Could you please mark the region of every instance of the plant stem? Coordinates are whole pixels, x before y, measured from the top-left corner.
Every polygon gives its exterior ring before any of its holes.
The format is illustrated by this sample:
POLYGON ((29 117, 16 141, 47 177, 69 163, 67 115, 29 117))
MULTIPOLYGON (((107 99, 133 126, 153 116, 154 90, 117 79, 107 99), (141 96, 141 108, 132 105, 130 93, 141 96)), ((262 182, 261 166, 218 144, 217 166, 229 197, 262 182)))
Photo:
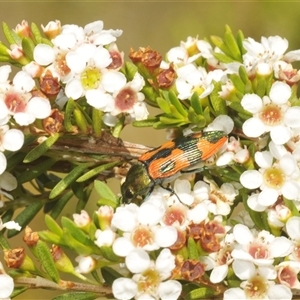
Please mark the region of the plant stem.
POLYGON ((37 276, 38 277, 30 277, 32 278, 24 277, 17 277, 14 279, 16 284, 24 285, 28 286, 33 289, 40 288, 47 289, 75 291, 88 292, 93 292, 98 293, 103 295, 107 295, 112 293, 112 291, 110 287, 100 286, 102 285, 96 286, 96 285, 67 281, 61 280, 59 284, 55 283, 52 281, 45 279, 41 277, 37 276))

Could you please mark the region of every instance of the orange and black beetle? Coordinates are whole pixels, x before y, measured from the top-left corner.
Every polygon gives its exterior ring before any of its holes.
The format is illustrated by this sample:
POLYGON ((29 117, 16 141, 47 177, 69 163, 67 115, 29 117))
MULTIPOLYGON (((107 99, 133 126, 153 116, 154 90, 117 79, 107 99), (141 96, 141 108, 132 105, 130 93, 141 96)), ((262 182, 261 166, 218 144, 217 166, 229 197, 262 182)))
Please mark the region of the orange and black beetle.
POLYGON ((222 131, 206 131, 193 133, 187 136, 183 136, 167 142, 158 147, 143 154, 138 159, 139 163, 133 165, 128 172, 125 182, 121 185, 121 191, 124 204, 125 203, 130 203, 132 199, 138 196, 146 196, 151 192, 155 185, 160 185, 167 179, 180 175, 180 173, 198 163, 204 161, 216 153, 223 145, 227 140, 226 134, 222 131))

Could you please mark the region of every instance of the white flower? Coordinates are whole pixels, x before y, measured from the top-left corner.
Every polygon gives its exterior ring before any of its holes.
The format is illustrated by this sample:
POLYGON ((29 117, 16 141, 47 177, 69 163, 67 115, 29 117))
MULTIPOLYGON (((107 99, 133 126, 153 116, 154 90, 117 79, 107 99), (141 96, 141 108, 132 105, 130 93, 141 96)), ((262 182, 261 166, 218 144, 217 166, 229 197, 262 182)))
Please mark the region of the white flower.
POLYGON ((261 99, 257 94, 246 94, 242 99, 241 104, 243 108, 254 115, 243 123, 243 132, 249 137, 259 137, 266 132, 270 132, 270 135, 273 142, 277 144, 284 144, 288 142, 292 136, 292 132, 293 128, 300 127, 300 120, 299 118, 300 108, 296 106, 289 107, 288 101, 291 96, 291 88, 285 83, 277 81, 272 85, 269 96, 265 96, 261 99))
POLYGON ((8 116, 12 115, 18 124, 22 126, 26 126, 34 122, 36 118, 39 119, 43 119, 49 116, 51 112, 51 106, 48 99, 36 96, 32 98, 31 92, 35 85, 35 83, 31 76, 24 71, 19 71, 14 77, 12 85, 8 86, 0 92, 0 119, 5 118, 5 115, 8 116))
POLYGON ((196 182, 194 186, 194 191, 193 189, 195 199, 202 201, 206 204, 208 211, 216 215, 228 215, 230 212, 230 206, 232 205, 235 198, 237 194, 237 192, 232 184, 228 183, 224 183, 221 187, 218 187, 215 182, 207 180, 209 185, 205 182, 201 181, 196 182))
POLYGON ((95 235, 96 239, 95 243, 98 247, 107 246, 111 246, 115 240, 116 236, 116 233, 110 229, 106 229, 102 231, 103 230, 97 229, 95 235))
POLYGON ((74 213, 76 214, 73 214, 74 223, 79 227, 82 228, 90 224, 91 220, 90 216, 89 215, 85 210, 81 210, 81 212, 80 214, 74 213))
POLYGON ((247 52, 243 56, 243 62, 247 69, 248 73, 252 73, 252 71, 256 68, 258 64, 264 63, 268 64, 272 68, 274 68, 274 64, 279 61, 283 61, 290 62, 300 60, 300 54, 299 50, 289 52, 284 54, 288 47, 288 41, 284 38, 277 36, 271 36, 267 38, 262 36, 261 43, 257 42, 253 38, 248 38, 243 41, 243 45, 247 52))
POLYGON ((126 205, 125 207, 118 207, 112 219, 112 226, 123 231, 123 237, 117 238, 113 244, 113 251, 120 256, 125 257, 132 248, 136 247, 144 249, 148 251, 156 250, 162 247, 168 247, 174 244, 177 238, 177 230, 172 226, 161 226, 160 223, 161 222, 165 211, 163 210, 153 202, 146 201, 139 207, 133 204, 126 205))
POLYGON ((241 283, 241 288, 231 288, 225 291, 223 299, 227 300, 246 299, 261 299, 284 300, 288 300, 292 299, 292 293, 290 289, 286 286, 281 284, 276 284, 274 280, 276 279, 276 272, 271 268, 259 267, 257 270, 251 262, 243 261, 233 261, 233 269, 235 273, 241 280, 246 280, 241 283))
POLYGON ((228 266, 232 263, 233 259, 231 255, 231 253, 234 247, 234 241, 233 234, 227 234, 224 238, 220 243, 220 248, 218 252, 216 252, 210 253, 208 257, 203 257, 202 256, 201 261, 205 266, 206 264, 206 270, 212 270, 210 274, 210 281, 213 283, 218 283, 224 280, 228 273, 228 266))
POLYGON ((275 266, 275 267, 277 271, 277 276, 279 283, 283 284, 292 289, 300 289, 300 283, 297 277, 300 271, 300 261, 284 261, 275 266))
POLYGON ((233 234, 235 239, 239 246, 234 249, 231 254, 235 260, 241 260, 245 262, 247 261, 253 263, 258 266, 270 266, 273 264, 275 257, 282 257, 286 256, 290 254, 292 250, 292 242, 288 239, 282 236, 276 237, 266 231, 256 232, 254 230, 250 231, 248 227, 242 224, 236 224, 233 229, 233 234))
MULTIPOLYGON (((145 84, 143 77, 137 72, 134 77, 132 81, 128 82, 125 80, 119 80, 119 85, 115 87, 111 87, 110 91, 106 88, 108 92, 97 92, 99 93, 91 96, 87 95, 87 100, 90 105, 107 112, 112 116, 116 116, 121 113, 129 114, 132 119, 137 120, 141 120, 146 119, 149 114, 144 100, 145 98, 144 94, 140 92, 145 84), (107 106, 102 107, 104 103, 107 106)), ((106 83, 107 86, 111 84, 115 85, 118 80, 113 77, 108 77, 109 74, 115 74, 116 71, 111 71, 103 75, 105 76, 103 79, 106 83)), ((122 74, 117 72, 116 74, 122 74)), ((110 126, 110 124, 106 124, 110 126)))
POLYGON ((217 157, 216 165, 219 166, 224 166, 229 164, 233 161, 241 164, 246 162, 250 158, 250 154, 248 148, 247 150, 246 146, 243 148, 239 140, 238 141, 235 137, 231 136, 226 146, 226 151, 222 152, 218 158, 217 157))
POLYGON ((96 261, 93 257, 89 256, 84 256, 80 255, 75 258, 75 261, 78 262, 78 266, 76 267, 75 268, 75 272, 82 274, 87 274, 94 270, 94 269, 96 265, 96 261))
POLYGON ((169 249, 163 249, 160 253, 155 262, 151 260, 147 252, 141 249, 135 249, 129 253, 125 260, 126 267, 133 273, 135 273, 131 279, 119 278, 113 282, 112 288, 114 296, 118 299, 129 299, 133 298, 140 299, 159 299, 166 300, 177 299, 180 295, 182 289, 181 284, 174 280, 167 280, 171 275, 172 270, 175 268, 175 258, 169 249))
POLYGON ((225 72, 219 69, 211 71, 207 73, 206 69, 202 67, 197 67, 193 64, 188 64, 181 67, 176 70, 176 72, 178 77, 175 82, 177 91, 179 92, 178 99, 184 100, 190 98, 195 91, 200 91, 200 98, 204 98, 212 92, 214 88, 213 81, 222 82, 226 82, 227 78, 225 72))
POLYGON ((277 200, 279 195, 282 195, 288 199, 293 200, 299 199, 300 195, 300 186, 296 180, 299 176, 300 172, 296 161, 291 153, 286 153, 277 161, 273 162, 273 156, 269 151, 255 152, 255 160, 261 169, 257 170, 246 170, 240 177, 240 181, 243 186, 249 189, 255 189, 260 188, 262 192, 253 194, 248 199, 248 205, 254 210, 259 211, 263 211, 268 207, 274 204, 277 200))

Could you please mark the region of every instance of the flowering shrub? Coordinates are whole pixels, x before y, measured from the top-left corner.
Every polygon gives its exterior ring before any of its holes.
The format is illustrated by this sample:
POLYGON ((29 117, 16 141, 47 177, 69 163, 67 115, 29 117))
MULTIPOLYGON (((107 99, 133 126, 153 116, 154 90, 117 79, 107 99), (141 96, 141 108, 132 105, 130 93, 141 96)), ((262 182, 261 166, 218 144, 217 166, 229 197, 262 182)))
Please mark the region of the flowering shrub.
MULTIPOLYGON (((300 249, 300 101, 297 95, 300 72, 290 63, 300 60, 300 50, 287 52, 288 41, 278 36, 264 37, 259 41, 244 37, 240 30, 235 36, 227 25, 223 38, 211 36, 210 41, 189 37, 163 56, 149 47, 129 50, 130 63, 116 44, 122 30, 105 30, 101 20, 83 26, 61 25, 59 21, 51 22, 41 29, 24 21, 13 30, 3 23, 3 31, 8 43, 0 43, 0 61, 5 62, 0 68, 0 154, 1 230, 0 241, 8 271, 1 264, 0 285, 0 298, 12 298, 31 288, 45 288, 62 290, 62 294, 53 299, 95 299, 101 297, 120 299, 199 299, 219 296, 225 299, 292 299, 294 291, 299 291, 300 249), (201 131, 222 131, 227 137, 227 142, 204 162, 202 154, 211 151, 200 143, 196 158, 199 163, 190 167, 186 148, 176 144, 188 162, 189 170, 180 168, 182 162, 174 160, 169 170, 178 177, 159 180, 166 170, 161 168, 156 178, 141 179, 141 187, 151 191, 143 197, 136 196, 132 203, 110 190, 104 182, 113 177, 124 181, 131 166, 138 165, 147 174, 149 165, 135 162, 137 158, 151 148, 121 140, 123 127, 130 125, 137 127, 151 127, 155 130, 167 129, 169 139, 201 131), (33 232, 28 225, 38 212, 44 210, 47 229, 33 232), (22 230, 27 247, 10 248, 8 240, 22 230), (64 216, 56 221, 61 211, 70 200, 74 204, 73 219, 64 216), (94 189, 98 194, 97 203, 89 203, 95 210, 91 216, 84 209, 94 189), (160 109, 159 115, 149 116, 149 105, 160 109), (63 273, 71 274, 80 281, 66 281, 63 273), (69 250, 77 255, 73 263, 64 250, 69 250), (178 164, 180 172, 174 171, 178 164), (15 66, 15 75, 10 74, 15 66)), ((175 151, 164 156, 172 161, 175 151)))

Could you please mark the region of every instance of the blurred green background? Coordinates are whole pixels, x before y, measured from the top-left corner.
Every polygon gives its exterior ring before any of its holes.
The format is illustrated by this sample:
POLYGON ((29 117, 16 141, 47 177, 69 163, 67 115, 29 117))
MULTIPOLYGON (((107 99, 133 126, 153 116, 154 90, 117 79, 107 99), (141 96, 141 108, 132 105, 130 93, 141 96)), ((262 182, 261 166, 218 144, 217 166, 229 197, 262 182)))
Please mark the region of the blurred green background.
MULTIPOLYGON (((261 36, 279 35, 288 39, 289 43, 289 50, 300 49, 299 27, 300 19, 300 1, 284 1, 280 2, 268 1, 160 1, 153 2, 149 1, 39 1, 10 1, 5 2, 0 1, 0 20, 6 22, 12 29, 23 20, 45 25, 52 20, 60 20, 62 24, 75 24, 83 26, 88 23, 99 19, 104 21, 104 29, 123 29, 123 35, 118 39, 117 43, 120 50, 124 51, 126 60, 131 46, 136 49, 140 46, 149 46, 164 55, 169 49, 179 44, 181 40, 185 40, 189 36, 203 38, 212 35, 223 36, 225 23, 229 25, 233 31, 242 30, 245 36, 260 40, 261 36)), ((142 129, 135 129, 128 127, 121 137, 126 140, 152 146, 160 145, 165 139, 165 132, 142 129)), ((24 293, 15 299, 50 299, 58 293, 37 290, 24 293)), ((40 230, 45 228, 42 214, 32 225, 33 230, 40 230)), ((17 247, 23 245, 21 234, 12 240, 12 246, 17 247)), ((119 183, 113 181, 112 185, 118 190, 119 183)), ((96 208, 92 203, 88 209, 93 212, 96 208)), ((0 33, 0 40, 6 43, 2 33, 0 33)), ((68 216, 68 207, 63 214, 68 216)))

